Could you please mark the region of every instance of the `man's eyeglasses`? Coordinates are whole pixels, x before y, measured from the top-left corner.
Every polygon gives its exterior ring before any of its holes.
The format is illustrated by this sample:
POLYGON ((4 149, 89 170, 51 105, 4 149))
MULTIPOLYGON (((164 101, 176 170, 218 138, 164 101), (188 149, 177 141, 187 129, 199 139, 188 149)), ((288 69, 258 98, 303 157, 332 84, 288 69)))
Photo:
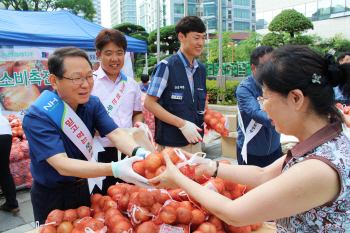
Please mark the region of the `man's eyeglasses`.
POLYGON ((87 82, 91 83, 94 82, 93 75, 89 76, 88 76, 84 78, 77 77, 75 78, 68 78, 63 76, 61 77, 69 80, 72 80, 73 84, 80 85, 84 82, 84 81, 86 78, 87 82))
POLYGON ((274 94, 264 98, 260 96, 257 98, 258 101, 261 107, 263 106, 265 100, 271 97, 281 94, 282 93, 276 93, 278 94, 274 94))

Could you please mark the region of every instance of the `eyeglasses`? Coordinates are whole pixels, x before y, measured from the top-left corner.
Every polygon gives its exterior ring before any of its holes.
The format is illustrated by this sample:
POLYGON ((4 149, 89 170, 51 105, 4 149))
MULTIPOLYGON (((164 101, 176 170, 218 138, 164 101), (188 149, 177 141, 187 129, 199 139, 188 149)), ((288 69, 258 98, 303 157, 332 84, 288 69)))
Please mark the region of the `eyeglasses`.
POLYGON ((84 78, 68 78, 63 76, 61 77, 69 80, 72 80, 73 84, 80 85, 84 82, 85 78, 87 81, 87 82, 91 83, 94 82, 93 76, 91 75, 92 76, 88 76, 84 78))
POLYGON ((260 96, 257 98, 258 101, 261 107, 263 106, 265 100, 271 97, 281 94, 282 93, 276 93, 278 94, 274 94, 264 98, 260 96))

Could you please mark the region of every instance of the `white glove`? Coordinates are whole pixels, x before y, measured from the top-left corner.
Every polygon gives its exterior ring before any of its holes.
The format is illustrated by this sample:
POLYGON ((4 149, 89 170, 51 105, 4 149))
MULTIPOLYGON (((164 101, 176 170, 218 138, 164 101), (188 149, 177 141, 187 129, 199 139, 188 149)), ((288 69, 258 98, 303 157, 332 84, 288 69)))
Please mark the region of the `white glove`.
POLYGON ((150 154, 152 153, 148 151, 147 152, 144 148, 140 147, 142 148, 139 148, 136 152, 135 156, 142 157, 144 159, 150 154))
POLYGON ((195 143, 199 141, 202 141, 202 138, 198 132, 199 131, 201 132, 202 130, 193 123, 185 120, 185 125, 181 128, 179 128, 189 143, 195 143))
POLYGON ((147 188, 151 188, 154 186, 147 184, 147 182, 149 180, 134 172, 132 168, 133 163, 139 161, 143 160, 143 158, 141 157, 135 156, 133 157, 129 158, 116 162, 111 162, 112 170, 114 177, 119 178, 129 183, 133 183, 141 187, 147 188))

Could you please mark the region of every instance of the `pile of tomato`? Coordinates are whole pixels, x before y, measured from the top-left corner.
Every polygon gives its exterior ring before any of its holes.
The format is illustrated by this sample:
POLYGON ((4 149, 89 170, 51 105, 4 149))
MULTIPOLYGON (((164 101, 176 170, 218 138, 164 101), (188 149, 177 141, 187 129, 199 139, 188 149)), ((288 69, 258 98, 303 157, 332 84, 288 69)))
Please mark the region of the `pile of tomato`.
POLYGON ((31 161, 29 155, 29 149, 28 142, 23 131, 22 127, 22 123, 19 117, 12 114, 3 117, 7 118, 11 126, 12 138, 12 144, 10 156, 9 161, 10 159, 10 170, 13 176, 16 188, 19 189, 27 187, 27 188, 31 187, 33 180, 32 175, 30 171, 30 163, 31 161))
MULTIPOLYGON (((214 215, 203 206, 181 189, 147 189, 128 184, 117 184, 109 187, 106 197, 99 194, 95 194, 91 196, 91 207, 83 206, 76 209, 70 209, 65 211, 54 209, 47 218, 46 223, 41 229, 41 233, 61 232, 66 233, 90 233, 97 232, 120 233, 124 232, 135 233, 154 233, 179 232, 188 233, 192 232, 197 233, 234 233, 238 232, 247 233, 259 228, 262 224, 257 224, 239 227, 235 227, 224 222, 214 215)), ((233 200, 240 197, 252 189, 250 187, 237 184, 217 178, 212 178, 206 175, 194 179, 205 187, 221 194, 233 200)), ((229 161, 219 161, 225 163, 229 163, 229 161)))

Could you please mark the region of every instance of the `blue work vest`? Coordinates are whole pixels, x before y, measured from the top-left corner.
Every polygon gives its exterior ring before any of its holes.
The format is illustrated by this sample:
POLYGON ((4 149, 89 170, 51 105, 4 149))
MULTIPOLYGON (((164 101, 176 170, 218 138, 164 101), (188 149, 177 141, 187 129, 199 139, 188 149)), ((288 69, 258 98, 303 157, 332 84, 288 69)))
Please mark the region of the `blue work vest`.
MULTIPOLYGON (((207 91, 206 86, 206 68, 202 63, 198 62, 199 66, 197 67, 193 77, 194 81, 194 94, 192 98, 190 86, 184 65, 178 54, 172 56, 165 59, 169 62, 169 74, 167 86, 158 100, 158 102, 165 110, 178 117, 196 124, 203 131, 199 134, 203 137, 204 133, 203 118, 204 117, 203 112, 205 108, 205 103, 207 91)), ((177 127, 164 122, 156 118, 155 119, 155 142, 161 145, 173 147, 180 147, 187 146, 189 143, 177 127)))

